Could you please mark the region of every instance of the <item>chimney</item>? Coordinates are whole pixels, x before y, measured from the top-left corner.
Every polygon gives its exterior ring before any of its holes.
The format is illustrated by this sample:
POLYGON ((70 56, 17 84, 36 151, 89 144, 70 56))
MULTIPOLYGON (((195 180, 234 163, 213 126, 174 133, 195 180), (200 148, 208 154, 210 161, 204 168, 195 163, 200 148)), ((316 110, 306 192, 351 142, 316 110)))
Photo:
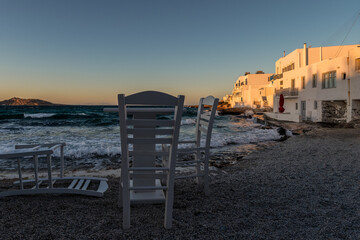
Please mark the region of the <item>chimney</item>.
POLYGON ((285 51, 283 51, 283 57, 285 57, 285 51))
POLYGON ((304 63, 303 61, 303 66, 307 66, 308 64, 308 52, 307 45, 308 44, 304 43, 303 56, 304 56, 303 59, 304 63))

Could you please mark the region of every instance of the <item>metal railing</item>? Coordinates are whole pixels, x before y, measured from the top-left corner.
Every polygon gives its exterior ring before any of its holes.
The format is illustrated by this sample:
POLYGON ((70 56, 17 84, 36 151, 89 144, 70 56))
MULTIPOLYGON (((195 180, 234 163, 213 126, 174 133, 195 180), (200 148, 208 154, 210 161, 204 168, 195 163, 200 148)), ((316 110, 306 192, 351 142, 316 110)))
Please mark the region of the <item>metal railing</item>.
POLYGON ((283 96, 298 96, 298 88, 286 88, 282 89, 277 89, 276 92, 276 96, 280 96, 280 94, 283 94, 283 96))

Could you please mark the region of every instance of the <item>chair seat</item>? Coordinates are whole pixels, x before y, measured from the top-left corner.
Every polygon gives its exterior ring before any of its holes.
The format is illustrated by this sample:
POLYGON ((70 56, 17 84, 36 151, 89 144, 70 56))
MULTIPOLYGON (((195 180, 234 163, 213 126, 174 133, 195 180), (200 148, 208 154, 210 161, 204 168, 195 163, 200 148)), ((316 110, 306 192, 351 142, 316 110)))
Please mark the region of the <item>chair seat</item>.
MULTIPOLYGON (((130 199, 131 203, 137 204, 138 203, 151 203, 149 204, 156 203, 164 203, 165 201, 165 195, 163 190, 131 190, 130 193, 130 199)), ((158 187, 162 187, 160 179, 156 179, 155 182, 155 186, 158 187)), ((134 181, 130 180, 130 187, 133 187, 133 182, 134 181)))

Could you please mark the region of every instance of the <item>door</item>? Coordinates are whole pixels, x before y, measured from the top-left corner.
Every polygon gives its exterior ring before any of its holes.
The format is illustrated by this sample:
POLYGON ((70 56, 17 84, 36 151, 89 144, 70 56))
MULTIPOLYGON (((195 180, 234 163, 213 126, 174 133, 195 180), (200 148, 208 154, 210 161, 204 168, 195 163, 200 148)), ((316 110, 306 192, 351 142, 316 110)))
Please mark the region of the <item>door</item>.
POLYGON ((301 117, 303 121, 306 120, 306 101, 301 101, 301 117))

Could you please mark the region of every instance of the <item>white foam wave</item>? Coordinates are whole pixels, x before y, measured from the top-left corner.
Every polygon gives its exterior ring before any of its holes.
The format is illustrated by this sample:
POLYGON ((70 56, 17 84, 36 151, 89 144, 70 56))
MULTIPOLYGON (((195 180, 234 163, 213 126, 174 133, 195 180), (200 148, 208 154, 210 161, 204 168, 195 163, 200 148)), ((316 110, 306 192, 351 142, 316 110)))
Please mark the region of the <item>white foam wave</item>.
POLYGON ((46 118, 51 117, 57 114, 51 113, 37 113, 35 114, 24 114, 24 117, 27 118, 46 118))
MULTIPOLYGON (((18 131, 7 131, 0 135, 0 153, 11 152, 16 144, 46 143, 61 142, 66 142, 65 153, 66 157, 71 159, 67 164, 73 166, 85 164, 92 164, 100 168, 105 167, 111 157, 115 156, 121 153, 120 146, 120 139, 118 125, 98 127, 76 126, 49 127, 31 126, 21 126, 21 128, 16 124, 5 124, 0 126, 0 130, 6 127, 18 127, 18 131)), ((241 122, 218 121, 213 130, 211 146, 215 148, 233 144, 239 145, 279 139, 280 137, 276 129, 264 129, 253 127, 256 125, 248 121, 241 122)), ((195 136, 195 119, 184 119, 182 123, 186 126, 181 127, 180 140, 192 140, 195 136)), ((179 148, 187 148, 191 145, 180 145, 179 148)), ((0 159, 0 168, 4 168, 2 161, 0 159)), ((57 151, 54 156, 60 156, 57 151)))
POLYGON ((194 119, 184 119, 182 120, 181 121, 181 125, 189 125, 196 124, 196 120, 194 119))

